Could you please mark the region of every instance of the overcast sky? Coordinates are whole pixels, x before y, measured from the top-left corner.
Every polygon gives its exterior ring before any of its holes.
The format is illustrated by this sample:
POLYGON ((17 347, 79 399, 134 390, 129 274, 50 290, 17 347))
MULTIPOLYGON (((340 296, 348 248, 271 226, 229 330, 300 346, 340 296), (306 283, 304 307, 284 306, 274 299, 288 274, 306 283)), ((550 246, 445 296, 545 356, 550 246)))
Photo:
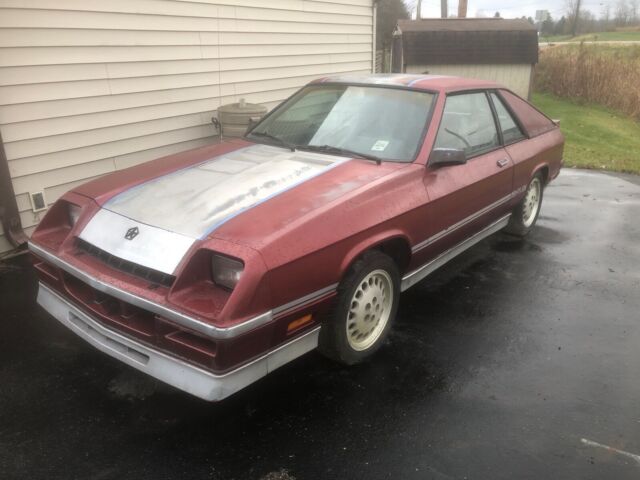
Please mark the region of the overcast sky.
MULTIPOLYGON (((502 17, 509 18, 528 16, 534 17, 536 10, 549 10, 553 18, 557 19, 563 15, 566 11, 566 0, 468 0, 468 17, 481 16, 493 16, 496 11, 500 12, 502 17)), ((440 0, 422 0, 422 17, 440 17, 440 0)), ((609 3, 613 9, 615 5, 615 0, 583 0, 583 7, 590 10, 598 17, 604 4, 609 3)), ((458 0, 448 0, 449 13, 454 15, 457 14, 458 0)), ((408 6, 415 6, 418 0, 406 0, 408 6)))

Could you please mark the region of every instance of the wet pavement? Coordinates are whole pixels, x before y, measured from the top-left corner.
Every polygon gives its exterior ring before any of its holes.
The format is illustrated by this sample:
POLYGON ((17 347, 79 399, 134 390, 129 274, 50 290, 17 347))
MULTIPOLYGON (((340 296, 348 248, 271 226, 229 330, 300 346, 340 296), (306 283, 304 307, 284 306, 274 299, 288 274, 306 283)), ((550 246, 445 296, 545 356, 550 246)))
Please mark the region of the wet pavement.
POLYGON ((0 478, 5 479, 408 479, 539 479, 543 478, 628 479, 640 476, 640 177, 616 176, 567 170, 547 190, 539 225, 524 242, 501 234, 485 240, 403 295, 397 325, 387 345, 366 365, 342 368, 312 352, 220 404, 209 404, 162 385, 92 349, 35 306, 35 279, 24 258, 0 265, 0 478))

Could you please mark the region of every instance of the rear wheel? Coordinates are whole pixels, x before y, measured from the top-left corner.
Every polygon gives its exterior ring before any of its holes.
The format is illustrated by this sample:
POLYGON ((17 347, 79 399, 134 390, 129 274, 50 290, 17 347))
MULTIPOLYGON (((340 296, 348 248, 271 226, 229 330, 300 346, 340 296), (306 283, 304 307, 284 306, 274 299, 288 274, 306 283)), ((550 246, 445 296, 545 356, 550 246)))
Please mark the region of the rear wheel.
POLYGON ((533 178, 527 187, 524 197, 514 210, 510 218, 508 226, 505 229, 506 232, 519 236, 524 236, 528 234, 536 223, 540 212, 543 194, 543 178, 541 173, 537 173, 533 178))
POLYGON ((319 350, 328 357, 348 365, 358 363, 372 355, 384 342, 396 315, 400 290, 400 275, 396 264, 389 256, 377 251, 369 251, 356 261, 340 284, 335 307, 323 325, 320 334, 319 350))

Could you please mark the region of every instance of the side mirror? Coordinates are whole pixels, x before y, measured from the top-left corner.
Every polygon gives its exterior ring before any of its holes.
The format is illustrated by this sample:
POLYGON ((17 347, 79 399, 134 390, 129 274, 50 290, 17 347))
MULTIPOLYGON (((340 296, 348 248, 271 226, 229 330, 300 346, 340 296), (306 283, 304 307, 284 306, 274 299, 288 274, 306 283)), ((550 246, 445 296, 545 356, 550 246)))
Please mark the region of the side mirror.
POLYGON ((444 148, 437 148, 432 151, 428 161, 428 165, 436 167, 454 165, 461 165, 466 163, 467 159, 464 150, 460 149, 444 148))

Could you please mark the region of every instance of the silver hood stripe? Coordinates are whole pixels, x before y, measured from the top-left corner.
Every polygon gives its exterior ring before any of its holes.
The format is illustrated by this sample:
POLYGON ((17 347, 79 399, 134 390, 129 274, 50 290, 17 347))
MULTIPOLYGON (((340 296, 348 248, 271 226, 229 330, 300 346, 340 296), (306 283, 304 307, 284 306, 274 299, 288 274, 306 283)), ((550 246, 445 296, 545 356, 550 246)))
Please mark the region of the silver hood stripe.
POLYGON ((121 193, 109 200, 104 208, 142 223, 160 228, 196 239, 201 238, 233 216, 320 174, 347 158, 302 151, 292 152, 288 149, 258 144, 243 148, 215 158, 194 166, 171 173, 121 193))
POLYGON ((291 152, 287 149, 265 145, 251 145, 133 187, 113 197, 90 221, 80 234, 80 238, 117 257, 168 274, 173 274, 184 256, 196 240, 203 238, 232 218, 350 159, 349 158, 302 151, 291 152), (133 239, 125 238, 126 231, 138 227, 139 234, 133 239))

